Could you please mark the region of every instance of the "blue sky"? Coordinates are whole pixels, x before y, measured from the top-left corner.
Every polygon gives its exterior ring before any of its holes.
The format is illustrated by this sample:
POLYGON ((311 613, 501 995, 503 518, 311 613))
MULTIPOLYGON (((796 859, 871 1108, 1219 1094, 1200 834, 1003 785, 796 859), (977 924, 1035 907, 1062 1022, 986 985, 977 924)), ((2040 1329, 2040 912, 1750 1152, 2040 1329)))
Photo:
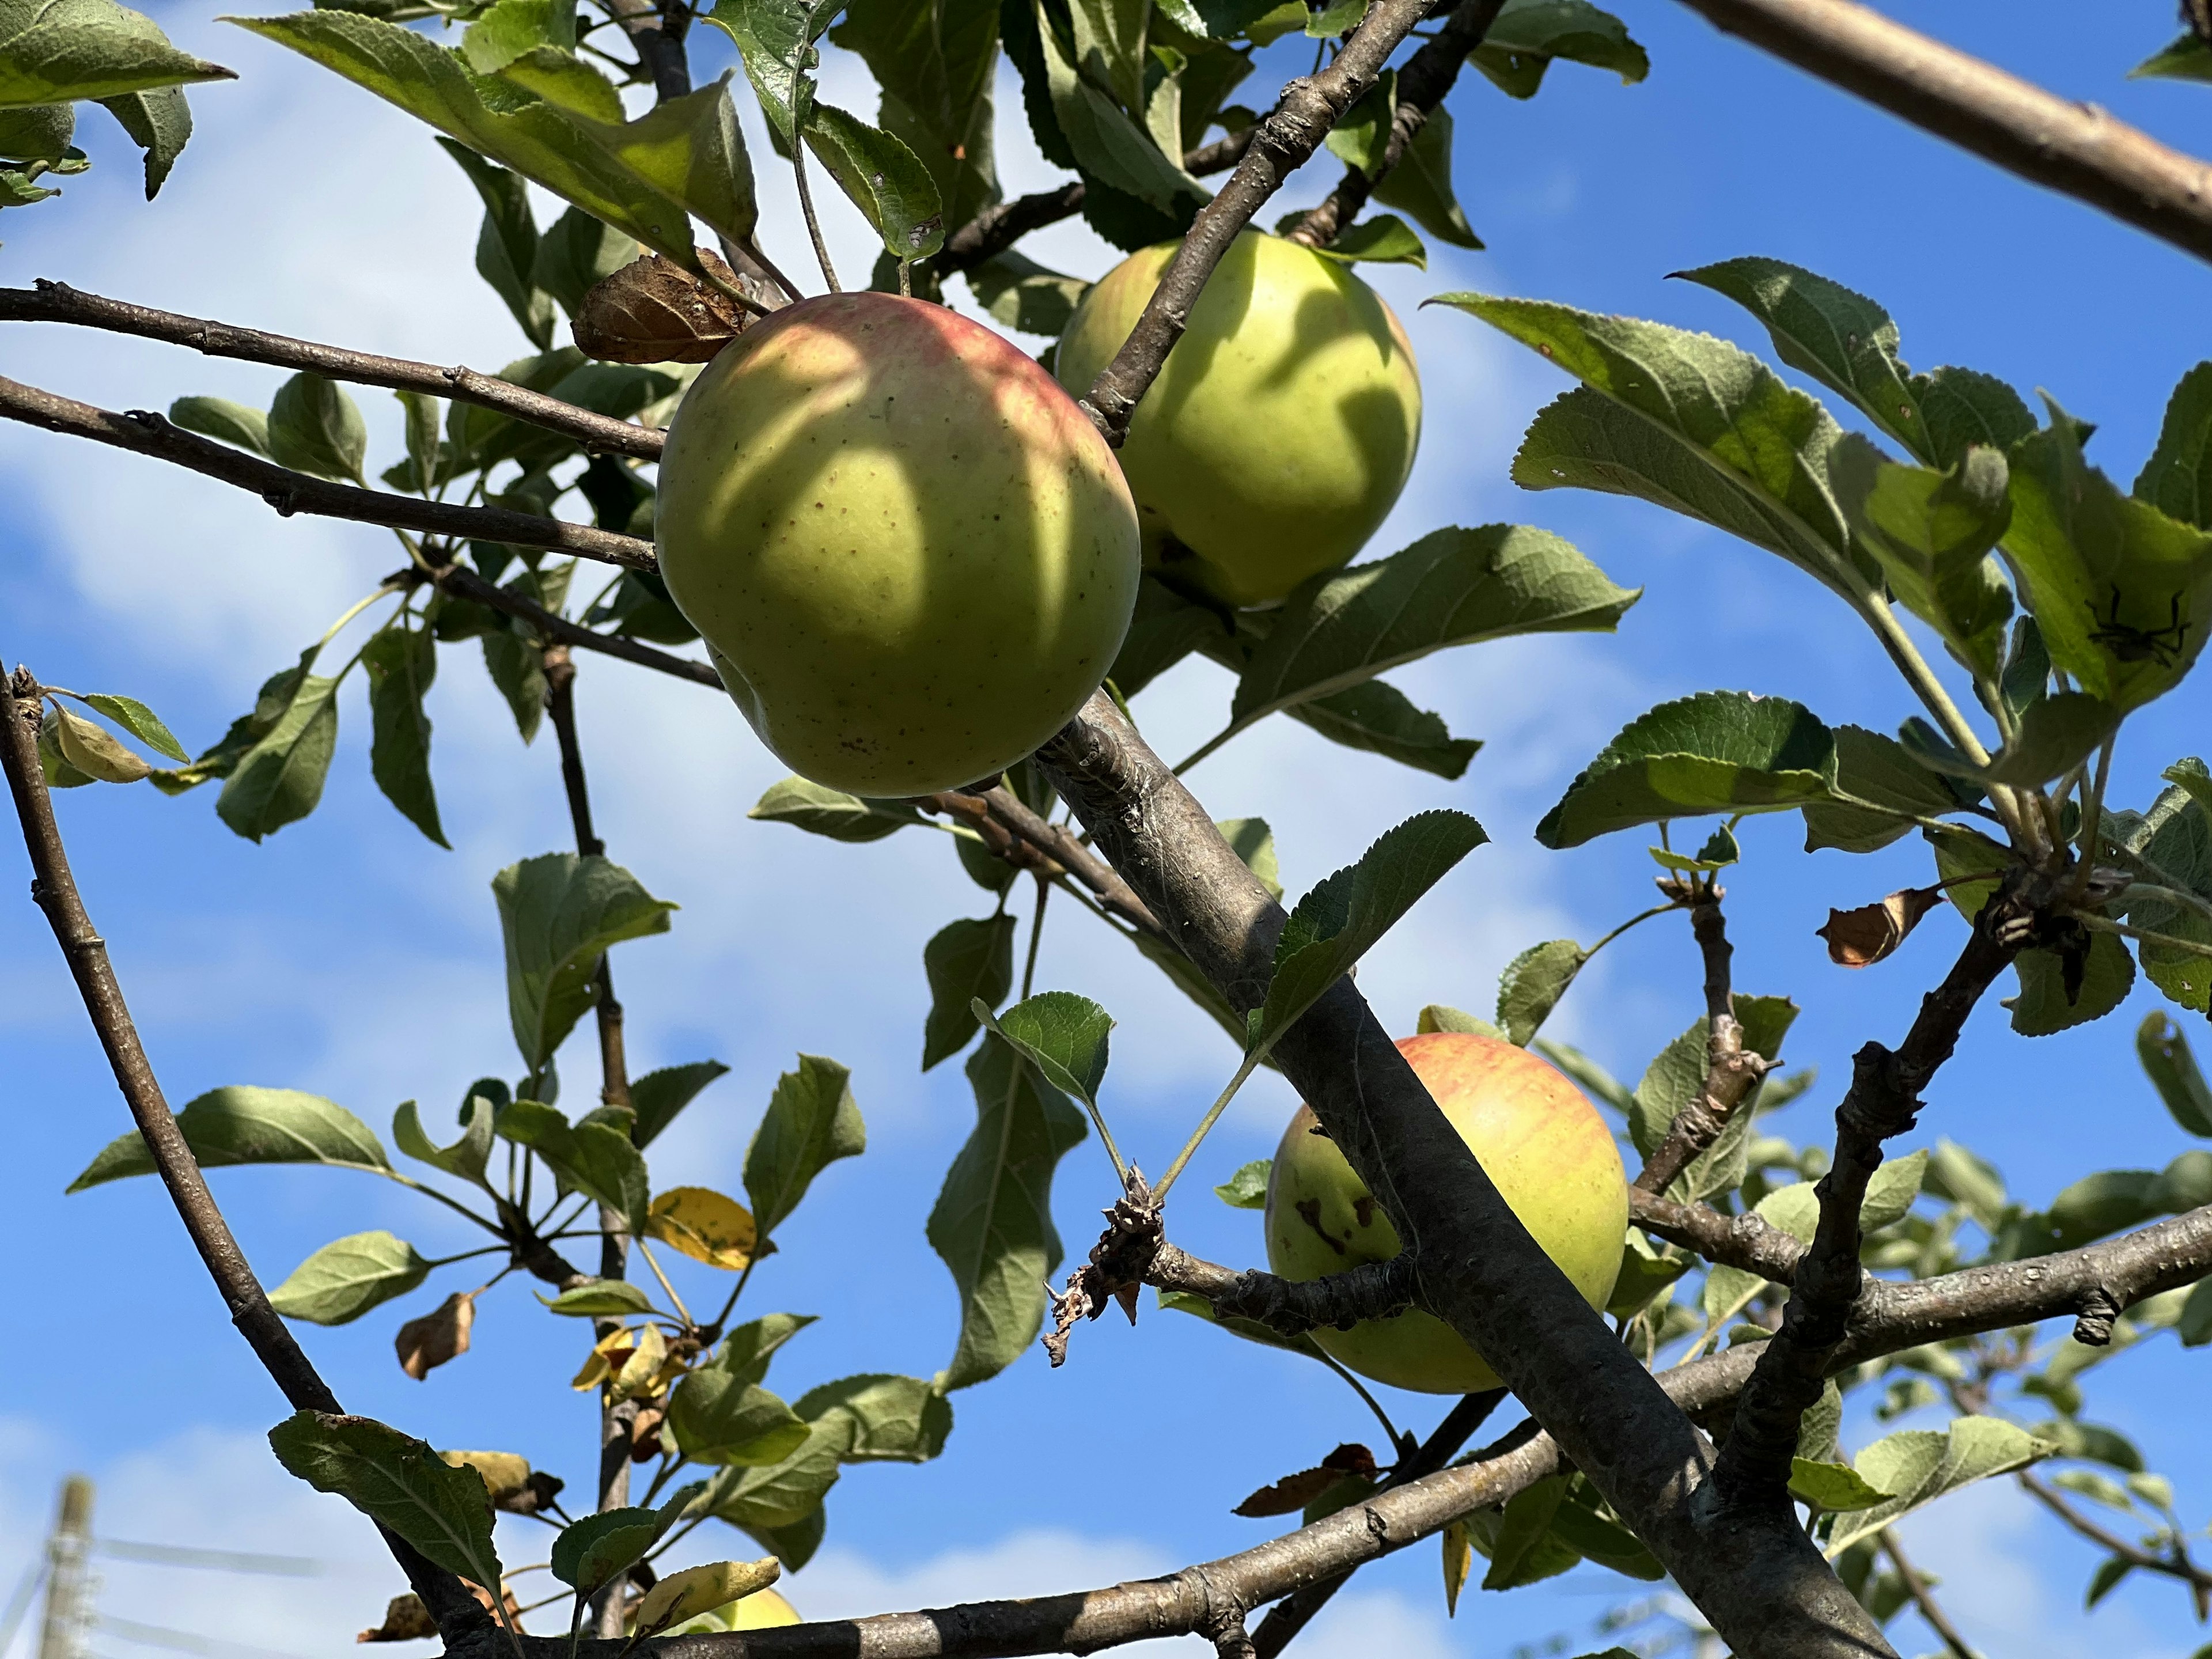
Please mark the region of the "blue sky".
MULTIPOLYGON (((2206 350, 2203 265, 1938 143, 1713 33, 1684 7, 1628 7, 1655 70, 1638 88, 1567 65, 1527 105, 1469 77, 1455 100, 1459 193, 1489 249, 1374 275, 1413 333, 1429 411, 1419 464, 1376 553, 1447 523, 1532 522, 1565 535, 1644 598, 1616 635, 1509 642, 1437 658, 1394 678, 1486 747, 1457 784, 1416 775, 1272 721, 1192 775, 1216 816, 1267 816, 1296 893, 1420 807, 1472 811, 1493 836, 1362 968, 1362 987, 1394 1030, 1431 1000, 1486 1010, 1503 962, 1542 938, 1592 938, 1647 902, 1653 869, 1633 836, 1555 855, 1529 835, 1565 782, 1626 720, 1662 698, 1723 686, 1796 696, 1828 720, 1890 727, 1911 710, 1876 645, 1807 579, 1756 550, 1632 501, 1516 490, 1505 468, 1525 423, 1565 382, 1540 361, 1423 297, 1466 287, 1561 300, 1763 342, 1729 303, 1666 273, 1745 252, 1788 258, 1877 296, 1899 320, 1908 362, 1983 368, 2100 423, 2090 456, 2125 483, 2148 452, 2168 389, 2206 350)), ((947 920, 990 908, 933 833, 847 849, 742 816, 781 771, 719 697, 595 659, 578 685, 584 737, 610 853, 681 909, 668 936, 622 947, 616 965, 639 1066, 715 1056, 734 1067, 662 1143, 660 1176, 736 1189, 744 1146, 776 1076, 802 1050, 851 1065, 872 1149, 823 1178, 747 1300, 824 1316, 778 1365, 789 1390, 864 1369, 931 1373, 950 1352, 957 1310, 921 1224, 973 1111, 956 1063, 919 1074, 922 942, 947 920)), ((383 1127, 402 1098, 446 1111, 471 1077, 514 1070, 488 882, 501 865, 568 842, 550 737, 525 750, 475 661, 453 649, 434 695, 436 774, 453 852, 430 846, 374 793, 356 702, 321 811, 257 848, 215 820, 211 799, 101 788, 62 798, 73 859, 173 1102, 231 1081, 313 1088, 383 1127)), ((61 1188, 127 1121, 11 852, 0 853, 0 1012, 19 1261, 47 1260, 0 1411, 0 1577, 27 1557, 62 1469, 95 1473, 112 1534, 317 1553, 339 1577, 305 1589, 108 1568, 112 1611, 300 1655, 372 1621, 396 1578, 350 1513, 289 1485, 258 1442, 282 1407, 233 1334, 157 1188, 138 1182, 64 1200, 61 1188)), ((1357 1401, 1327 1376, 1152 1311, 1084 1329, 1060 1372, 1035 1355, 957 1401, 958 1428, 937 1464, 854 1469, 832 1497, 830 1545, 790 1593, 817 1614, 1079 1587, 1229 1552, 1267 1533, 1226 1512, 1247 1490, 1373 1428, 1357 1401)), ((199 131, 158 202, 142 202, 128 146, 88 115, 96 168, 54 203, 0 221, 6 282, 42 276, 167 307, 428 359, 492 367, 527 347, 471 268, 477 200, 424 131, 332 78, 195 10, 160 10, 173 36, 243 76, 193 94, 199 131)), ((261 681, 399 560, 380 532, 273 516, 251 497, 128 457, 12 426, 0 432, 0 652, 53 683, 143 696, 196 749, 216 737, 261 681)), ((1947 912, 1875 970, 1833 969, 1811 932, 1826 913, 1924 877, 1924 852, 1803 855, 1795 819, 1752 821, 1729 905, 1740 987, 1802 1003, 1788 1057, 1825 1075, 1784 1127, 1815 1138, 1858 1042, 1898 1035, 1959 938, 1947 912)), ((2106 1022, 2032 1042, 1984 1008, 1909 1145, 1964 1139, 2039 1201, 2088 1167, 2161 1165, 2183 1146, 2131 1058, 2145 991, 2106 1022)), ((510 1284, 484 1301, 472 1354, 418 1385, 391 1362, 392 1327, 460 1281, 305 1340, 347 1403, 447 1445, 500 1445, 583 1479, 591 1407, 566 1388, 581 1344, 510 1284)), ((2136 1578, 2080 1621, 2091 1554, 2001 1487, 1954 1500, 1914 1534, 1972 1636, 2008 1656, 2195 1647, 2181 1595, 2136 1578)), ((1225 1042, 1157 975, 1066 907, 1048 927, 1038 982, 1094 995, 1121 1020, 1104 1103, 1133 1157, 1158 1168, 1234 1065, 1225 1042)), ((2173 30, 2166 0, 2083 9, 2029 0, 2002 8, 1900 3, 1893 13, 2191 149, 2212 145, 2205 89, 2122 77, 2173 30)), ((1627 1585, 1590 1571, 1443 1617, 1432 1547, 1366 1573, 1311 1652, 1486 1656, 1587 1621, 1627 1585)), ((457 1236, 398 1188, 343 1173, 256 1170, 217 1176, 217 1193, 267 1280, 336 1234, 389 1226, 434 1253, 457 1236)), ((1686 930, 1670 921, 1631 935, 1578 983, 1552 1028, 1629 1078, 1699 1010, 1686 930)), ((8 374, 118 409, 208 392, 265 404, 281 375, 148 344, 15 325, 0 349, 8 374)), ((2188 1355, 2162 1339, 2099 1374, 2093 1413, 2136 1435, 2201 1522, 2212 1494, 2188 1355)), ((2164 764, 2212 746, 2203 691, 2191 687, 2130 722, 2113 797, 2140 805, 2164 764)), ((1226 709, 1226 678, 1194 663, 1145 692, 1137 712, 1159 748, 1185 753, 1226 709)), ((1207 1181, 1270 1151, 1291 1102, 1271 1077, 1249 1087, 1200 1157, 1207 1181)), ((1171 1219, 1179 1240, 1220 1260, 1257 1259, 1257 1218, 1218 1206, 1194 1181, 1171 1219)), ((1066 1160, 1055 1194, 1063 1236, 1084 1249, 1111 1175, 1091 1143, 1066 1160)), ((764 173, 770 250, 788 270, 805 264, 787 181, 764 173)), ((1037 258, 1094 276, 1110 253, 1077 225, 1035 239, 1037 258)), ((1000 125, 1010 191, 1052 179, 1012 120, 1000 125)), ((364 392, 379 466, 399 453, 396 404, 364 392)), ((865 269, 865 228, 836 210, 840 264, 865 269)), ((862 70, 832 59, 831 96, 867 107, 862 70)), ((1425 1428, 1445 1402, 1394 1396, 1401 1422, 1425 1428)), ((589 1092, 588 1038, 569 1049, 572 1091, 589 1092)), ((700 31, 702 72, 725 67, 721 37, 700 31)), ((1334 180, 1328 162, 1292 182, 1304 201, 1334 180)))

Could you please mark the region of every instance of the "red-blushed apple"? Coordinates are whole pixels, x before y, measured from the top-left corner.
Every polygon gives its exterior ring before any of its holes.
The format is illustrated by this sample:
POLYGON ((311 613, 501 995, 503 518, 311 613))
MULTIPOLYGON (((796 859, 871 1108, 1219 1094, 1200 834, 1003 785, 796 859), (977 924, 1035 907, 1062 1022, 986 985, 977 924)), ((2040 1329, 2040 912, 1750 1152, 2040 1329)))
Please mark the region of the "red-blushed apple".
MULTIPOLYGON (((1593 1105, 1572 1083, 1539 1057, 1502 1040, 1462 1033, 1432 1033, 1401 1040, 1398 1048, 1528 1231, 1593 1307, 1602 1308, 1616 1283, 1627 1221, 1627 1182, 1611 1130, 1593 1105)), ((1308 1106, 1300 1104, 1273 1161, 1265 1209, 1266 1247, 1272 1272, 1304 1282, 1399 1254, 1399 1235, 1308 1106)), ((1425 1311, 1413 1310, 1386 1320, 1363 1322, 1347 1332, 1319 1328, 1311 1334, 1325 1352, 1353 1371, 1393 1386, 1435 1393, 1468 1393, 1500 1386, 1492 1368, 1444 1322, 1425 1311)))
POLYGON ((1036 362, 991 331, 940 306, 877 293, 846 293, 799 301, 748 329, 701 373, 675 416, 660 465, 656 544, 669 593, 704 640, 732 697, 764 743, 793 770, 819 783, 866 797, 910 797, 990 777, 1026 756, 1065 723, 1102 681, 1127 629, 1140 568, 1136 512, 1111 452, 1083 412, 1036 362))
MULTIPOLYGON (((1308 577, 1346 563, 1368 542, 1397 500, 1413 465, 1420 428, 1421 392, 1410 343, 1389 306, 1343 263, 1285 240, 1247 230, 1237 237, 1205 287, 1184 332, 1136 410, 1120 456, 1142 516, 1149 564, 1239 607, 1277 602, 1308 577)), ((1060 341, 1054 366, 1062 385, 1082 395, 1130 334, 1177 247, 1173 243, 1135 252, 1087 292, 1060 341)))

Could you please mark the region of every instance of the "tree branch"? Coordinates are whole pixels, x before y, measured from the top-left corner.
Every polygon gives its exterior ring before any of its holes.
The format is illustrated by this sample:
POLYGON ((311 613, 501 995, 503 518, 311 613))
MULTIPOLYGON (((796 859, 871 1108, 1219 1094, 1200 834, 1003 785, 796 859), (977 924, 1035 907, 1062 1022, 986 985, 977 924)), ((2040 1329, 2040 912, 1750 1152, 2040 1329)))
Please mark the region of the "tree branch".
POLYGON ((1760 1055, 1744 1048, 1742 1029, 1734 1012, 1731 978, 1732 948, 1727 938, 1721 903, 1724 892, 1709 879, 1703 882, 1661 882, 1662 893, 1690 903, 1692 933, 1703 955, 1708 1026, 1706 1074, 1697 1095, 1682 1107, 1632 1185, 1648 1193, 1662 1194, 1686 1168, 1712 1145, 1770 1068, 1760 1055))
POLYGON ((1977 915, 1970 939, 1942 984, 1926 996, 1902 1046, 1895 1052, 1870 1041, 1854 1057, 1854 1079, 1838 1112, 1834 1164, 1817 1184, 1820 1213, 1814 1238, 1796 1267, 1781 1327, 1763 1348, 1753 1384, 1747 1389, 1714 1474, 1723 1506, 1789 1514, 1786 1490, 1802 1412, 1815 1402, 1867 1279, 1860 1262, 1860 1212, 1869 1180, 1882 1161, 1884 1141, 1911 1127, 1920 1107, 1919 1093, 1953 1052, 1966 1019, 1995 979, 2032 938, 2035 910, 2050 898, 2041 878, 2015 869, 1977 915))
POLYGON ((2077 1534, 2138 1569, 2173 1577, 2188 1585, 2196 1599, 2201 1620, 2208 1602, 2212 1601, 2212 1573, 2197 1565, 2179 1546, 2174 1556, 2161 1556, 2122 1539, 2072 1507, 2059 1493, 2029 1471, 2022 1470, 2015 1475, 2019 1484, 2077 1534))
POLYGON ((1923 1620, 1957 1659, 1979 1659, 1978 1655, 1950 1622, 1947 1614, 1935 1600, 1930 1587, 1905 1554, 1893 1528, 1884 1527, 1877 1535, 1881 1549, 1888 1555, 1899 1580, 1923 1620))
POLYGON ((1700 1204, 1684 1204, 1637 1186, 1630 1189, 1631 1221, 1652 1235, 1690 1250, 1710 1261, 1751 1271, 1779 1284, 1790 1284, 1805 1249, 1798 1240, 1750 1212, 1731 1216, 1700 1204))
POLYGON ((489 581, 477 572, 456 562, 428 566, 429 550, 425 550, 426 568, 403 574, 422 577, 445 592, 479 603, 526 623, 548 643, 591 650, 720 691, 726 689, 710 664, 678 656, 624 636, 592 630, 550 611, 526 596, 489 581))
POLYGON ((160 414, 139 410, 118 414, 0 377, 0 416, 64 434, 86 438, 199 472, 258 495, 283 517, 302 513, 460 538, 474 538, 564 552, 644 572, 658 568, 653 545, 643 539, 502 508, 471 507, 422 500, 312 477, 176 427, 160 414))
POLYGON ((1200 209, 1131 334, 1090 389, 1085 401, 1103 434, 1118 448, 1135 410, 1182 333, 1207 280, 1237 236, 1293 171, 1311 157, 1337 119, 1367 91, 1392 53, 1425 17, 1429 0, 1375 0, 1333 63, 1316 75, 1289 82, 1274 111, 1258 125, 1229 180, 1213 199, 1200 209))
MULTIPOLYGON (((1349 979, 1339 980, 1279 1041, 1274 1057, 1393 1221, 1416 1264, 1423 1301, 1485 1355, 1729 1641, 1765 1656, 1861 1656, 1890 1650, 1787 1513, 1709 1527, 1705 1505, 1692 1501, 1711 1458, 1709 1445, 1530 1237, 1414 1075, 1349 979)), ((1285 914, 1221 837, 1211 818, 1103 695, 1096 697, 1037 757, 1103 853, 1193 963, 1237 1009, 1262 1001, 1285 914)))
POLYGON ((416 392, 477 404, 576 440, 590 452, 615 453, 657 461, 665 440, 663 431, 604 416, 465 367, 444 367, 342 348, 149 308, 77 290, 64 283, 40 278, 31 289, 0 289, 0 321, 46 322, 88 327, 185 346, 208 356, 307 371, 336 380, 416 392))
POLYGON ((2212 259, 2212 166, 2167 147, 2093 104, 2070 101, 1846 0, 1682 0, 1717 27, 2036 184, 2079 199, 2201 258, 2212 259))
POLYGON ((1164 1240, 1142 1273, 1143 1284, 1206 1297, 1218 1316, 1253 1320, 1285 1336, 1298 1336, 1317 1327, 1348 1329, 1364 1320, 1389 1317, 1414 1305, 1419 1289, 1411 1256, 1403 1254, 1309 1281, 1294 1281, 1260 1270, 1237 1272, 1193 1256, 1164 1240))
POLYGON ((1399 74, 1392 128, 1373 177, 1356 166, 1348 166, 1336 188, 1290 233, 1289 240, 1316 248, 1328 246, 1358 216, 1376 185, 1397 167, 1434 112, 1450 91, 1468 56, 1478 46, 1504 7, 1504 0, 1462 0, 1440 30, 1416 52, 1399 74))
MULTIPOLYGON (((176 1211, 238 1330, 289 1404, 297 1409, 340 1413, 343 1408, 271 1305, 208 1188, 195 1155, 176 1121, 140 1040, 100 935, 95 930, 74 880, 36 750, 41 688, 27 669, 18 669, 12 683, 0 672, 0 759, 33 872, 31 893, 54 933, 124 1098, 176 1211)), ((490 1636, 491 1621, 457 1576, 423 1558, 394 1534, 379 1528, 409 1581, 444 1632, 490 1636)))

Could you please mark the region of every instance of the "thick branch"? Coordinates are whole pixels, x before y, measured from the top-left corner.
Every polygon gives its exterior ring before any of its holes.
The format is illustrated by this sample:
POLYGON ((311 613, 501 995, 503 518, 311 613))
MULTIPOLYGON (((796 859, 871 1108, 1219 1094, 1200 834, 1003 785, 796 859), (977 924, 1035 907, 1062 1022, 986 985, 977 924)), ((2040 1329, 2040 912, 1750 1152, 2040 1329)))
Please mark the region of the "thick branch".
MULTIPOLYGON (((46 916, 64 957, 123 1097, 184 1226, 239 1331, 286 1399, 295 1408, 336 1413, 343 1410, 271 1305, 205 1183, 200 1167, 173 1115, 146 1054, 100 937, 90 920, 70 869, 36 750, 40 690, 27 670, 19 670, 12 684, 0 671, 0 772, 4 772, 33 872, 32 897, 46 916)), ((424 1559, 393 1534, 384 1532, 385 1540, 412 1586, 445 1631, 489 1633, 490 1621, 456 1576, 424 1559)))
POLYGON ((1751 1212, 1729 1216, 1705 1205, 1680 1203, 1637 1186, 1630 1189, 1631 1220, 1649 1233, 1694 1252, 1706 1260, 1747 1270, 1784 1285, 1790 1282, 1805 1248, 1798 1240, 1751 1212))
POLYGON ((1786 1489, 1802 1412, 1815 1402, 1867 1279, 1860 1264, 1860 1213, 1869 1181, 1882 1162, 1884 1141, 1912 1127, 1920 1107, 1919 1093, 1953 1052, 1967 1018, 1996 978, 2028 941, 2040 882, 2022 872, 2013 874, 1978 914, 1967 944, 1939 988, 1927 994, 1903 1044, 1894 1053, 1876 1042, 1865 1044, 1854 1058, 1854 1079, 1838 1112, 1834 1164, 1817 1185, 1820 1211, 1815 1237, 1797 1266, 1780 1329, 1763 1347, 1755 1378, 1740 1405, 1715 1475, 1724 1504, 1787 1514, 1786 1489))
POLYGON ((1403 1254, 1309 1281, 1294 1281, 1256 1269, 1239 1273, 1190 1255, 1175 1245, 1161 1242, 1142 1281, 1157 1288, 1191 1293, 1208 1299, 1218 1316, 1253 1320, 1289 1337, 1302 1334, 1317 1327, 1348 1329, 1363 1320, 1389 1317, 1415 1304, 1419 1288, 1411 1256, 1403 1254))
POLYGON ((685 95, 693 91, 684 37, 692 15, 681 0, 606 0, 605 9, 625 32, 653 83, 659 103, 685 95))
POLYGON ((574 439, 590 451, 658 460, 665 441, 664 432, 604 416, 465 367, 445 367, 341 348, 154 309, 80 291, 63 283, 40 278, 31 289, 0 289, 0 321, 50 322, 85 326, 185 346, 205 355, 315 373, 331 380, 422 393, 480 405, 574 439))
POLYGON ((1291 173, 1312 156, 1338 118, 1370 88, 1393 52, 1425 16, 1429 0, 1375 0, 1334 62, 1318 74, 1288 82, 1274 111, 1255 129, 1249 144, 1222 191, 1199 212, 1130 336, 1090 389, 1087 402, 1108 441, 1118 447, 1137 406, 1182 333, 1208 278, 1235 239, 1291 173))
POLYGON ((1731 974, 1732 948, 1726 936, 1721 890, 1709 882, 1686 891, 1662 884, 1662 890, 1695 899, 1691 907, 1692 933, 1703 955, 1708 1024, 1707 1070, 1698 1094, 1681 1108, 1633 1184, 1637 1189, 1660 1194, 1716 1140, 1769 1068, 1760 1055, 1744 1048, 1742 1029, 1734 1012, 1731 974))
POLYGON ((2167 147, 2093 104, 2069 101, 1846 0, 1682 0, 1719 27, 2033 182, 2080 199, 2201 258, 2212 258, 2212 166, 2167 147))
POLYGON ((1504 0, 1462 0, 1441 29, 1421 46, 1399 72, 1396 104, 1390 133, 1372 178, 1356 165, 1347 167, 1337 187, 1290 233, 1290 240, 1314 247, 1327 247, 1358 216, 1376 184, 1397 167, 1434 112, 1450 91, 1468 56, 1478 46, 1504 7, 1504 0))
MULTIPOLYGON (((1707 1443, 1528 1236, 1347 979, 1337 981, 1280 1039, 1274 1055, 1396 1226, 1417 1266, 1423 1301, 1483 1353, 1729 1640, 1765 1656, 1860 1656, 1889 1650, 1789 1516, 1713 1527, 1693 1498, 1711 1458, 1707 1443)), ((1037 756, 1095 841, 1191 961, 1240 1009, 1262 1000, 1284 914, 1220 836, 1211 818, 1103 695, 1037 756)))
POLYGON ((0 416, 65 434, 86 438, 186 468, 254 493, 283 516, 303 513, 434 534, 568 552, 586 558, 645 571, 658 568, 652 544, 629 536, 509 510, 436 502, 313 478, 176 427, 159 414, 138 410, 118 414, 0 377, 0 416))

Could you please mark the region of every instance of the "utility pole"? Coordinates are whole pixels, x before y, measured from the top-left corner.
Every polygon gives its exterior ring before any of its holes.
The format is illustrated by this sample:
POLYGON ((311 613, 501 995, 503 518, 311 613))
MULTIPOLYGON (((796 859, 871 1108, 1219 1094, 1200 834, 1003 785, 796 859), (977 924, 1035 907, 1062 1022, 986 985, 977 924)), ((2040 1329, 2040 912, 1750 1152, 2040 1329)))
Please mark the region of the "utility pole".
POLYGON ((55 1528, 48 1543, 47 1583, 39 1659, 86 1659, 85 1636, 92 1619, 94 1584, 87 1570, 94 1488, 88 1477, 71 1474, 64 1483, 55 1528))

